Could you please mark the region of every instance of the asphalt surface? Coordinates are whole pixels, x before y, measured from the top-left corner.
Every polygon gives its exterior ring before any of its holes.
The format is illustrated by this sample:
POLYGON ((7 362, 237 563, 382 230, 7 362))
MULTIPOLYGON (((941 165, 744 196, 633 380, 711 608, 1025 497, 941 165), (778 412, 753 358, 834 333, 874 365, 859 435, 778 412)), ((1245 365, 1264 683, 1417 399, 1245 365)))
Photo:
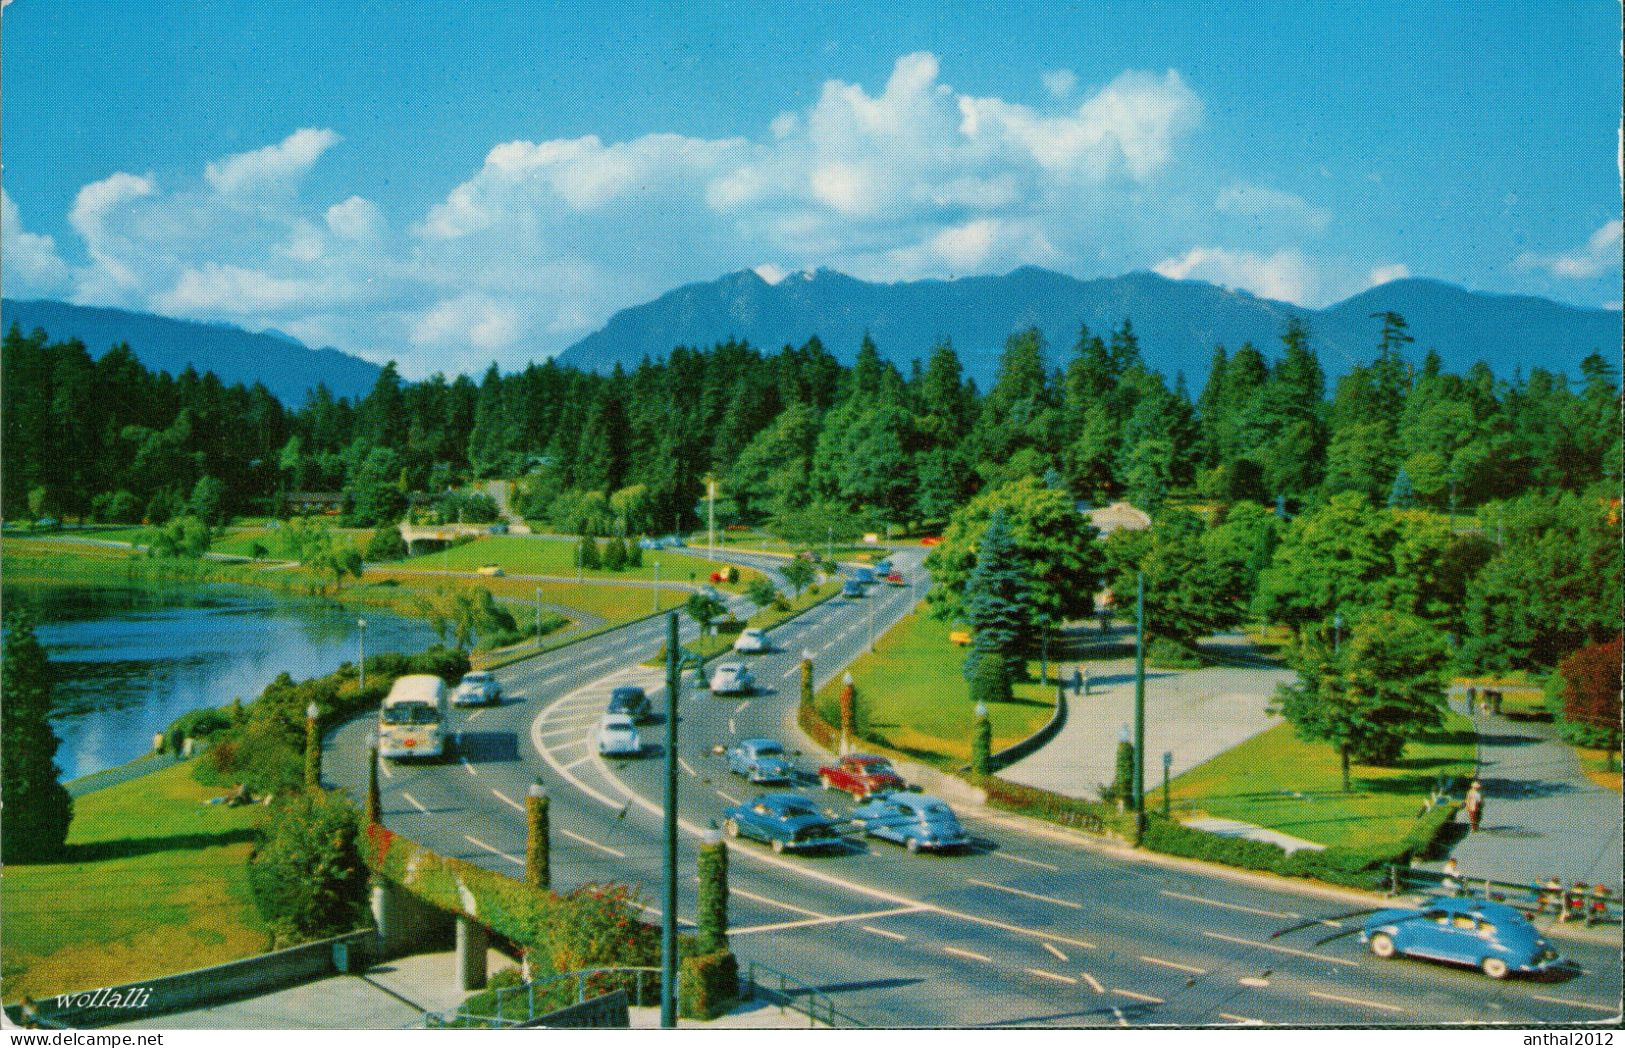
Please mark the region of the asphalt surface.
MULTIPOLYGON (((1620 942, 1616 939, 1557 941, 1581 972, 1558 982, 1492 981, 1476 972, 1416 961, 1376 959, 1357 942, 1359 917, 1340 919, 1356 906, 1315 891, 1169 867, 986 811, 962 814, 976 842, 969 853, 911 855, 895 845, 854 836, 827 855, 777 855, 750 841, 730 847, 730 934, 743 971, 762 964, 822 991, 851 1022, 888 1027, 1227 1025, 1540 1024, 1606 1021, 1621 1011, 1620 942)), ((639 885, 654 914, 661 884, 662 671, 638 665, 658 651, 667 625, 662 616, 497 671, 507 693, 503 706, 454 712, 461 734, 460 756, 441 765, 388 764, 381 784, 387 825, 439 851, 516 875, 523 868, 525 791, 539 778, 552 796, 552 867, 556 888, 611 880, 639 885), (609 762, 596 754, 591 735, 612 686, 642 683, 654 700, 658 717, 640 730, 650 751, 641 759, 609 762)), ((791 740, 801 652, 811 650, 819 684, 834 676, 900 616, 924 590, 877 586, 859 601, 838 597, 771 631, 775 651, 747 659, 761 688, 755 696, 725 699, 686 686, 680 704, 680 919, 693 917, 697 836, 731 804, 760 792, 727 771, 713 747, 754 734, 791 740)), ((329 781, 361 794, 368 720, 361 717, 330 735, 326 763, 329 781)), ((840 815, 851 809, 844 795, 821 793, 813 776, 821 755, 798 755, 803 791, 840 815)), ((923 581, 917 548, 893 557, 906 575, 923 581)), ((771 569, 773 559, 729 553, 728 559, 771 569)))

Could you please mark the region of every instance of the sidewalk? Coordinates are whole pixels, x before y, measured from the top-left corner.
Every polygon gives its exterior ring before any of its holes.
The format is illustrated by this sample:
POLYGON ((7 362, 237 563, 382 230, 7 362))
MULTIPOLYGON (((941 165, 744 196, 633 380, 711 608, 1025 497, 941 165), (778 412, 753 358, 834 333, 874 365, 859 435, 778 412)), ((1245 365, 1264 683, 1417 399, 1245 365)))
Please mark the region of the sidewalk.
MULTIPOLYGON (((1556 876, 1565 884, 1601 882, 1614 892, 1621 891, 1625 839, 1622 835, 1621 795, 1590 782, 1583 773, 1573 750, 1560 739, 1553 724, 1479 713, 1474 714, 1480 740, 1480 780, 1486 798, 1480 831, 1464 836, 1452 853, 1466 876, 1523 884, 1556 876)), ((1461 696, 1451 696, 1454 708, 1463 711, 1461 696)))

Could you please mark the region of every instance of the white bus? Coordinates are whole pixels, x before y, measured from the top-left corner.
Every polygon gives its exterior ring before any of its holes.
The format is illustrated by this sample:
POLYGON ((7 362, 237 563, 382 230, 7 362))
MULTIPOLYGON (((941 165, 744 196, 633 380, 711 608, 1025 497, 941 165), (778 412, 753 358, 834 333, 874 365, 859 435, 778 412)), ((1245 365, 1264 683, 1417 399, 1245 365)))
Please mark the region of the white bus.
POLYGON ((436 759, 446 756, 450 747, 447 688, 439 675, 416 674, 398 677, 380 708, 378 734, 380 756, 393 759, 411 758, 436 759))

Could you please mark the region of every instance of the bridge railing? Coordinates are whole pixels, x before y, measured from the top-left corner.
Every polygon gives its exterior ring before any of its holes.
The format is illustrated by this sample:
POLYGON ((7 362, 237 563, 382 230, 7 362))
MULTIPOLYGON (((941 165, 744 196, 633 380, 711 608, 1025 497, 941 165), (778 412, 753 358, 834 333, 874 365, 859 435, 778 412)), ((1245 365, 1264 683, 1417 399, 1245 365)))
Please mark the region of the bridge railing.
POLYGON ((1473 897, 1503 903, 1536 915, 1549 913, 1560 922, 1605 923, 1622 923, 1622 907, 1619 892, 1610 890, 1598 895, 1593 884, 1580 888, 1573 885, 1549 887, 1541 883, 1517 883, 1465 876, 1452 876, 1444 872, 1392 864, 1389 871, 1388 894, 1393 895, 1415 892, 1454 897, 1473 897))
POLYGON ((456 1011, 424 1014, 424 1026, 431 1028, 512 1028, 524 1025, 568 1005, 584 1003, 589 997, 616 990, 625 990, 634 1005, 646 1003, 646 990, 653 996, 658 996, 661 969, 654 967, 611 967, 587 969, 545 977, 513 986, 496 988, 488 1005, 471 1012, 466 1005, 456 1011))
POLYGON ((742 990, 745 1000, 753 1000, 759 995, 779 1004, 781 1011, 792 1010, 808 1016, 810 1026, 862 1028, 868 1025, 838 1010, 833 999, 818 989, 785 972, 757 961, 748 961, 742 990))

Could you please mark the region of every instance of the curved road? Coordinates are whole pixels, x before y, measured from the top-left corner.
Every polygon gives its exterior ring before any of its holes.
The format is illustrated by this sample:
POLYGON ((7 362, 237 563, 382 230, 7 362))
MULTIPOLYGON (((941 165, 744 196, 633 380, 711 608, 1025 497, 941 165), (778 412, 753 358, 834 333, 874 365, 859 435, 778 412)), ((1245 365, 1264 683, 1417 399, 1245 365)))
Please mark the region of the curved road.
MULTIPOLYGON (((1371 957, 1352 935, 1321 941, 1359 923, 1338 918, 1357 906, 1322 892, 1151 862, 991 811, 963 813, 977 843, 968 855, 912 855, 890 844, 853 837, 834 855, 777 856, 758 844, 740 841, 730 848, 731 939, 742 962, 761 961, 822 989, 845 1014, 868 1025, 945 1027, 1125 1025, 1579 1023, 1619 1014, 1620 944, 1565 940, 1558 945, 1584 972, 1565 983, 1493 982, 1475 972, 1371 957)), ((613 880, 643 885, 644 899, 657 904, 661 872, 661 763, 658 745, 641 760, 609 762, 597 756, 590 735, 613 685, 642 683, 663 712, 662 671, 640 666, 663 642, 665 619, 634 624, 498 671, 507 695, 502 707, 456 712, 463 744, 455 762, 437 765, 386 764, 382 803, 389 826, 444 853, 515 874, 523 867, 525 791, 539 777, 552 796, 553 876, 560 887, 613 880)), ((861 601, 836 598, 773 630, 774 652, 750 659, 761 690, 749 699, 724 700, 686 686, 680 706, 681 919, 693 915, 696 835, 752 787, 729 774, 712 748, 751 734, 792 738, 800 652, 811 650, 820 683, 832 678, 876 636, 910 610, 911 590, 876 586, 861 601)), ((336 730, 327 742, 330 777, 359 796, 364 787, 364 744, 371 721, 362 717, 336 730)), ((842 795, 822 794, 809 774, 802 785, 839 814, 851 809, 842 795)), ((893 557, 905 575, 923 578, 916 548, 893 557)), ((726 558, 771 570, 773 559, 732 553, 726 558)), ((659 718, 642 729, 646 743, 664 738, 659 718)), ((805 754, 797 762, 810 773, 821 755, 805 754)))

